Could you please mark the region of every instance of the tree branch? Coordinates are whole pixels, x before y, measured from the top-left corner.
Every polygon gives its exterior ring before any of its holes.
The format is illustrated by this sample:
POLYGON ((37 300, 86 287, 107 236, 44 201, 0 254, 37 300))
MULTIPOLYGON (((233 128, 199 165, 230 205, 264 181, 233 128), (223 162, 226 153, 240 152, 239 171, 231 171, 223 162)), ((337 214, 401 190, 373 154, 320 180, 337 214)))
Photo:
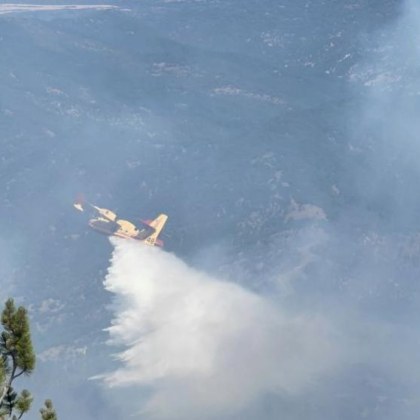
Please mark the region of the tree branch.
POLYGON ((18 374, 16 374, 14 375, 12 379, 12 381, 20 376, 25 373, 25 370, 20 371, 18 374))
POLYGON ((4 388, 0 397, 0 408, 2 407, 4 399, 6 396, 11 386, 13 380, 15 376, 15 372, 17 367, 16 365, 16 361, 14 355, 15 354, 11 354, 12 362, 12 368, 11 373, 8 380, 6 382, 4 386, 4 388))

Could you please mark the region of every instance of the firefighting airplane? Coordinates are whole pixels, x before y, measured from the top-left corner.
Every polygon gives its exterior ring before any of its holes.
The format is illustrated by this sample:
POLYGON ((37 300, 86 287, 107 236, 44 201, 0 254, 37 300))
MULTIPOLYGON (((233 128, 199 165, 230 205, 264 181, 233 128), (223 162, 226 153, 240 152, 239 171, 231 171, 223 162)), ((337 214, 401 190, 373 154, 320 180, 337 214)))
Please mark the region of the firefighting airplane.
POLYGON ((160 214, 156 219, 141 221, 141 225, 136 225, 129 221, 121 219, 113 212, 107 209, 98 207, 90 203, 86 203, 80 200, 74 202, 74 207, 79 211, 84 212, 88 206, 93 213, 88 223, 91 228, 106 235, 132 239, 141 241, 147 245, 163 247, 163 241, 159 237, 168 218, 166 214, 160 214))

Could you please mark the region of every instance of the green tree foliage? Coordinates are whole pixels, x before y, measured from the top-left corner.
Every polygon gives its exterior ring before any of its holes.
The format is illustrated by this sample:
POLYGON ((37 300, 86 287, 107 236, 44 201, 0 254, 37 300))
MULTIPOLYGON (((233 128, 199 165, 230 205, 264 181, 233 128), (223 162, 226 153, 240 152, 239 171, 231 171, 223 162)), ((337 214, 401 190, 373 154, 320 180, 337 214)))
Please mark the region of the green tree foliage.
MULTIPOLYGON (((1 315, 1 323, 4 329, 0 334, 0 420, 18 420, 26 413, 30 410, 33 398, 29 391, 23 390, 19 395, 13 389, 12 384, 15 379, 22 375, 30 375, 33 371, 35 367, 35 355, 32 344, 28 317, 26 309, 22 307, 16 307, 12 298, 6 301, 5 306, 1 315)), ((50 400, 45 401, 45 408, 41 409, 41 415, 43 420, 57 420, 57 416, 50 400)))
POLYGON ((16 308, 13 299, 9 299, 6 303, 1 318, 1 322, 5 330, 1 333, 1 339, 0 346, 2 347, 3 353, 10 357, 12 362, 12 376, 17 377, 24 373, 31 374, 35 366, 35 355, 33 350, 30 332, 29 322, 26 309, 22 307, 16 308))
POLYGON ((15 408, 18 414, 19 414, 17 418, 19 419, 26 413, 30 410, 33 399, 33 398, 29 391, 24 389, 16 400, 15 408))
POLYGON ((57 420, 57 416, 51 400, 47 399, 45 402, 45 407, 40 410, 42 420, 57 420))

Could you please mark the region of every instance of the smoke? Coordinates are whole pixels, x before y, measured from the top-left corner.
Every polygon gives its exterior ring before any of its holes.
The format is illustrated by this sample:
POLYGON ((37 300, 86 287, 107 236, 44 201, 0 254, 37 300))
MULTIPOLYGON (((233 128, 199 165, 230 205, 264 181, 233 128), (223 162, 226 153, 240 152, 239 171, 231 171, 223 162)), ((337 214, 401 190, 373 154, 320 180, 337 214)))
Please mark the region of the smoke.
POLYGON ((0 15, 8 13, 24 12, 43 11, 49 11, 72 10, 89 10, 87 9, 104 10, 117 9, 118 7, 110 5, 47 5, 42 5, 20 4, 4 4, 0 6, 0 15))
POLYGON ((106 289, 116 294, 115 317, 109 331, 112 344, 125 347, 118 355, 121 367, 103 377, 110 386, 137 385, 149 387, 154 391, 144 410, 154 418, 196 418, 204 412, 210 417, 222 415, 242 409, 267 393, 297 395, 312 385, 336 364, 338 355, 332 327, 327 320, 319 316, 293 316, 279 310, 265 299, 234 284, 212 278, 190 267, 173 255, 129 241, 113 240, 114 250, 105 284, 106 289))
POLYGON ((417 157, 419 149, 418 135, 420 128, 418 116, 419 107, 418 72, 420 56, 419 44, 420 34, 419 28, 420 10, 419 3, 411 0, 402 3, 399 17, 390 25, 386 25, 369 37, 362 50, 363 58, 349 70, 349 79, 351 87, 358 97, 359 109, 351 115, 350 130, 353 144, 358 149, 353 152, 354 158, 349 169, 349 175, 356 180, 356 190, 365 206, 386 217, 388 227, 410 229, 417 225, 418 191, 419 166, 417 157), (361 167, 360 171, 355 171, 355 167, 361 167))

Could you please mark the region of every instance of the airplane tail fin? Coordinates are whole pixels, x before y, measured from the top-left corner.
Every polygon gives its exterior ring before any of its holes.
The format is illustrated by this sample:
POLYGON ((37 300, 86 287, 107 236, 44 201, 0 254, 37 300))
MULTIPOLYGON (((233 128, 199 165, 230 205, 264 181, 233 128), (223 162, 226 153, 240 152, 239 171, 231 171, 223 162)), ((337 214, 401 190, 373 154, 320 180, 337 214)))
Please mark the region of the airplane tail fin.
POLYGON ((150 222, 149 225, 155 229, 154 233, 145 240, 145 243, 152 246, 156 245, 158 246, 162 246, 163 242, 162 241, 158 239, 158 237, 162 231, 167 221, 168 217, 168 216, 164 214, 160 214, 158 217, 150 222))

